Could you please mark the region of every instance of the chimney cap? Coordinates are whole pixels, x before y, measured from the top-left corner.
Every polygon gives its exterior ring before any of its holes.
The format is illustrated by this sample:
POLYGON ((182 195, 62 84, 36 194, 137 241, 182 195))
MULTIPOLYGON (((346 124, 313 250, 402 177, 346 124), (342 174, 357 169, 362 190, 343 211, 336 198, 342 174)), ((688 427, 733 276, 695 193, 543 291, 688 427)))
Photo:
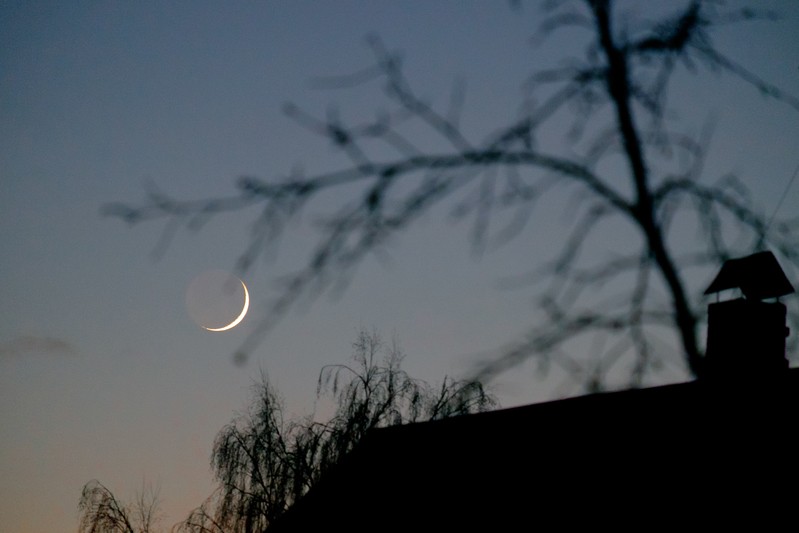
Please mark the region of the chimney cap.
POLYGON ((720 270, 704 294, 710 294, 733 288, 740 288, 747 299, 762 299, 779 297, 796 292, 771 251, 763 251, 744 257, 725 261, 720 270))

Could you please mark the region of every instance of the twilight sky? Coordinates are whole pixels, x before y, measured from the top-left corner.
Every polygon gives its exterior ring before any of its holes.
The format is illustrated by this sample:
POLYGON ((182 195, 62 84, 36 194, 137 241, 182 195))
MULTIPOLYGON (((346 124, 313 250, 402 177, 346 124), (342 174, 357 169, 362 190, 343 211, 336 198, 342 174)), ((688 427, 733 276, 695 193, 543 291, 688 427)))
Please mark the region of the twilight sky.
MULTIPOLYGON (((409 81, 435 104, 445 106, 454 80, 466 80, 464 128, 478 140, 517 117, 524 81, 535 69, 555 65, 573 46, 573 33, 560 34, 538 49, 528 44, 538 17, 531 5, 517 11, 500 2, 283 1, 238 3, 233 9, 216 2, 9 2, 0 4, 0 532, 74 532, 81 486, 95 477, 125 500, 144 484, 159 485, 168 526, 181 519, 214 488, 208 462, 215 433, 246 405, 251 385, 263 370, 284 395, 290 413, 305 414, 312 408, 317 374, 323 364, 346 362, 358 328, 378 328, 388 339, 395 333, 407 355, 404 365, 411 375, 433 381, 468 371, 476 356, 523 332, 535 318, 530 291, 498 289, 499 280, 535 266, 567 227, 557 207, 546 206, 527 233, 506 247, 475 260, 469 250, 469 224, 454 224, 445 212, 433 212, 393 243, 388 265, 369 259, 339 299, 323 298, 291 314, 264 340, 245 367, 232 364, 230 358, 265 308, 276 276, 299 266, 312 234, 303 226, 285 240, 275 262, 258 264, 245 278, 252 297, 251 316, 230 332, 210 333, 197 327, 186 308, 186 291, 193 278, 211 269, 230 269, 245 246, 251 217, 235 213, 210 221, 199 233, 181 229, 162 254, 155 254, 164 225, 157 222, 132 227, 98 214, 105 202, 141 200, 149 182, 180 199, 230 194, 237 176, 279 177, 299 164, 310 172, 336 168, 345 162, 328 144, 281 114, 281 106, 290 100, 321 116, 332 101, 348 116, 369 118, 381 103, 378 86, 349 91, 321 91, 308 82, 316 77, 357 71, 372 59, 363 37, 376 32, 390 48, 403 50, 409 81)), ((734 171, 751 189, 756 206, 772 213, 799 160, 799 114, 730 77, 689 77, 674 93, 674 119, 695 133, 710 117, 716 122, 705 172, 709 180, 734 171)), ((762 2, 783 14, 781 21, 732 27, 718 34, 718 47, 758 74, 795 95, 799 93, 799 3, 788 1, 762 2)), ((534 377, 531 368, 521 367, 493 385, 504 407, 578 392, 554 376, 546 382, 534 377)), ((793 186, 779 211, 784 216, 799 212, 799 185, 793 186)), ((664 382, 685 379, 676 362, 659 377, 664 382)), ((712 272, 701 271, 687 281, 696 289, 707 283, 712 272)), ((654 3, 638 2, 630 20, 645 16, 654 3)), ((605 235, 594 250, 614 249, 614 235, 605 235)))

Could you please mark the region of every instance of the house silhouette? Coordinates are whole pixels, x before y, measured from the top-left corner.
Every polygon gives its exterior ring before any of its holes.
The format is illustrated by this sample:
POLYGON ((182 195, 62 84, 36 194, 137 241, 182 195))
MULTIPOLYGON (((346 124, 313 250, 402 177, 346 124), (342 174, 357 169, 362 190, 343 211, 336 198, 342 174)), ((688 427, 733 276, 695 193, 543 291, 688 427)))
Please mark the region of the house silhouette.
MULTIPOLYGON (((590 528, 636 530, 672 528, 753 529, 793 529, 799 507, 799 469, 796 457, 799 414, 799 369, 791 370, 785 365, 766 365, 747 377, 739 372, 740 354, 734 354, 736 372, 727 372, 723 364, 714 365, 722 374, 686 383, 591 395, 429 422, 374 429, 268 530, 277 532, 336 531, 565 531, 590 528)), ((769 328, 766 335, 781 335, 784 360, 784 313, 783 329, 769 328)), ((772 349, 780 343, 765 344, 772 349)), ((759 330, 749 332, 757 338, 759 330)))

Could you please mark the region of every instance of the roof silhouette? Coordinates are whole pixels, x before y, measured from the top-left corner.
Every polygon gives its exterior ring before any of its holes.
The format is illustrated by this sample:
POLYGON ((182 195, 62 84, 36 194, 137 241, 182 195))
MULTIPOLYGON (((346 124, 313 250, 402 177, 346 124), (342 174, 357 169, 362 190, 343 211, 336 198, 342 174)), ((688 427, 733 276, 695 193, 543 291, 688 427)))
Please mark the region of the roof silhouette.
POLYGON ((754 512, 764 528, 770 518, 792 512, 795 494, 785 483, 795 484, 799 470, 793 458, 795 416, 799 405, 799 370, 791 370, 766 380, 719 383, 695 382, 586 396, 429 422, 372 430, 344 461, 329 471, 311 491, 271 527, 270 531, 311 531, 319 529, 355 531, 492 531, 543 530, 625 525, 654 526, 666 519, 681 522, 683 526, 699 519, 736 526, 743 513, 754 512))

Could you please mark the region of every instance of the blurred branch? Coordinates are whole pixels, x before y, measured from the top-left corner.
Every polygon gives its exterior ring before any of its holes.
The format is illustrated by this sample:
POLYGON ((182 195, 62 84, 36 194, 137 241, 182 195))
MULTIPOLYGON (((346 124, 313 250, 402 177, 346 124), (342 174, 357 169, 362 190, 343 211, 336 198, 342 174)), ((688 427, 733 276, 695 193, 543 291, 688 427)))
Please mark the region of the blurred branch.
POLYGON ((533 269, 532 281, 552 281, 538 296, 544 320, 531 328, 524 339, 509 344, 477 371, 487 377, 531 358, 560 360, 564 369, 594 389, 608 365, 565 354, 564 345, 597 332, 614 336, 611 360, 628 359, 630 384, 641 384, 664 350, 653 350, 653 331, 669 326, 688 372, 702 374, 702 351, 698 330, 704 312, 684 278, 684 267, 715 262, 761 247, 772 247, 788 264, 799 265, 798 218, 769 221, 753 207, 741 182, 730 179, 709 185, 702 177, 709 132, 696 137, 672 129, 667 98, 676 71, 726 73, 780 103, 799 110, 799 99, 768 83, 720 52, 711 41, 715 28, 733 23, 774 18, 770 13, 746 9, 725 10, 716 3, 697 0, 675 7, 672 15, 619 30, 614 2, 607 0, 544 3, 538 39, 567 27, 587 30, 586 53, 529 76, 522 115, 476 142, 461 126, 463 92, 456 88, 444 112, 420 98, 404 74, 399 54, 388 50, 376 37, 368 40, 376 61, 353 75, 318 80, 317 87, 344 89, 379 80, 390 108, 364 124, 351 124, 333 107, 325 117, 316 117, 293 104, 285 108, 287 115, 305 129, 328 140, 350 162, 345 168, 308 175, 299 172, 275 181, 244 177, 237 182, 238 193, 228 198, 181 202, 152 190, 141 205, 112 204, 104 212, 132 223, 159 218, 195 227, 218 213, 254 209, 257 213, 250 243, 237 264, 244 271, 288 231, 288 222, 305 210, 314 210, 317 241, 304 265, 280 280, 280 287, 262 321, 236 354, 236 361, 243 362, 282 317, 299 302, 345 286, 360 263, 427 212, 462 194, 452 214, 459 218, 473 217, 472 241, 476 252, 508 242, 526 228, 542 199, 555 198, 554 189, 568 189, 577 201, 570 231, 549 264, 533 269), (621 252, 602 257, 588 251, 603 225, 621 221, 634 235, 621 252), (669 237, 675 221, 694 218, 701 231, 688 246, 669 237), (320 212, 323 197, 344 189, 353 193, 330 212, 320 212), (562 119, 570 121, 561 148, 547 148, 562 119), (512 213, 511 221, 493 234, 492 229, 505 213, 512 213), (595 296, 612 287, 619 292, 610 300, 595 296), (416 141, 419 130, 431 133, 429 142, 416 141))

